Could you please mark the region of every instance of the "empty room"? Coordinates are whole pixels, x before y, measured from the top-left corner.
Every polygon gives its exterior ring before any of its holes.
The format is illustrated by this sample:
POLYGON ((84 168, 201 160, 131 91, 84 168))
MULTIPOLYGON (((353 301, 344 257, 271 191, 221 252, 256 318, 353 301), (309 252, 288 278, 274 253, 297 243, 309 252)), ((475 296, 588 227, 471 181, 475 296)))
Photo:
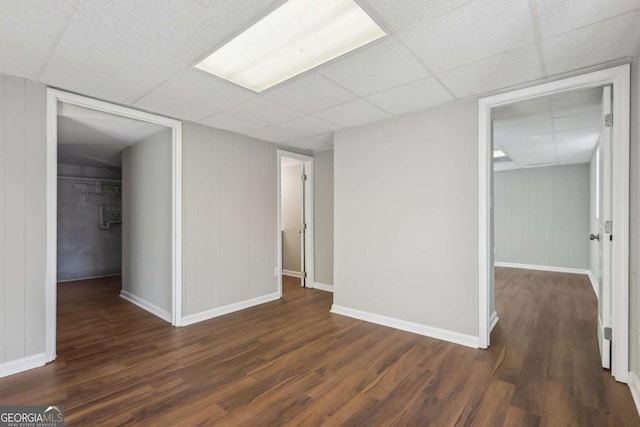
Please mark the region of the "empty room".
POLYGON ((640 426, 640 152, 640 67, 640 0, 170 0, 153 2, 141 0, 0 1, 0 425, 49 425, 392 426, 640 426))

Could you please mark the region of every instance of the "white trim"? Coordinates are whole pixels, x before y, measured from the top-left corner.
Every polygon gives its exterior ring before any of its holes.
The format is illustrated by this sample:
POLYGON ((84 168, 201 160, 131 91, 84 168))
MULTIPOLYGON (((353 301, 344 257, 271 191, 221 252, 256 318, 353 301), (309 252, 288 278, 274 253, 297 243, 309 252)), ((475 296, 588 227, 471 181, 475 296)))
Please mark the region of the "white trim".
POLYGON ((489 329, 491 331, 493 331, 499 320, 499 318, 497 312, 494 310, 490 318, 490 322, 489 329))
POLYGON ((121 290, 120 297, 147 311, 152 314, 170 323, 172 319, 171 313, 156 305, 146 300, 128 292, 124 290, 121 290))
POLYGON ((425 336, 450 342, 474 348, 478 348, 478 337, 469 335, 412 322, 394 318, 363 311, 333 304, 331 309, 331 313, 345 316, 389 327, 414 333, 425 336))
POLYGON ((597 279, 595 277, 592 272, 593 271, 588 270, 588 273, 587 273, 592 286, 594 292, 597 299, 599 298, 598 285, 597 279))
POLYGON ((320 290, 329 292, 333 293, 334 292, 334 288, 332 284, 327 284, 316 282, 314 284, 314 288, 320 290))
POLYGON ((313 157, 289 151, 278 149, 277 152, 277 241, 277 265, 275 269, 277 273, 276 279, 279 295, 282 296, 282 276, 284 272, 282 268, 283 264, 282 257, 282 234, 281 225, 282 221, 281 192, 281 177, 282 167, 281 157, 288 157, 303 161, 304 167, 304 171, 307 176, 305 183, 305 223, 307 223, 305 253, 307 279, 306 279, 307 287, 313 288, 315 273, 314 264, 314 171, 313 167, 314 163, 313 157))
POLYGON ((269 302, 282 298, 279 292, 273 293, 246 300, 220 307, 219 307, 183 317, 183 325, 185 326, 207 320, 244 309, 269 302))
POLYGON ((0 364, 0 378, 6 377, 18 373, 32 369, 44 366, 47 361, 46 352, 37 354, 1 363, 0 364))
POLYGON ((47 88, 47 138, 46 142, 47 162, 46 170, 47 182, 46 222, 47 226, 45 292, 45 352, 47 361, 56 360, 56 335, 57 265, 57 123, 57 115, 58 103, 61 102, 164 126, 172 129, 172 201, 173 205, 172 220, 172 311, 169 321, 175 326, 182 325, 182 122, 161 116, 55 89, 47 88))
POLYGON ((104 278, 114 277, 121 276, 121 273, 116 273, 118 274, 113 274, 97 276, 93 276, 81 278, 77 278, 61 280, 58 280, 57 283, 66 283, 76 281, 90 280, 104 278))
POLYGON ((632 397, 636 407, 636 409, 640 416, 640 379, 634 371, 630 371, 628 375, 628 383, 632 397))
POLYGON ((574 274, 578 274, 587 275, 591 272, 586 269, 553 266, 549 266, 528 264, 513 263, 505 262, 497 262, 497 261, 493 264, 497 267, 501 267, 523 269, 544 271, 565 273, 574 274))
POLYGON ((492 108, 524 100, 577 89, 613 85, 615 124, 613 128, 613 223, 614 229, 612 274, 613 342, 612 374, 619 382, 626 382, 628 374, 629 322, 628 297, 629 291, 629 138, 630 105, 630 64, 618 66, 479 99, 478 104, 478 208, 479 242, 479 285, 478 289, 479 307, 479 346, 485 349, 490 343, 489 319, 491 271, 493 260, 493 248, 491 248, 491 206, 490 193, 492 176, 491 139, 490 113, 492 108))
POLYGON ((301 277, 301 272, 297 271, 287 270, 282 269, 282 275, 285 276, 289 276, 299 278, 301 277))

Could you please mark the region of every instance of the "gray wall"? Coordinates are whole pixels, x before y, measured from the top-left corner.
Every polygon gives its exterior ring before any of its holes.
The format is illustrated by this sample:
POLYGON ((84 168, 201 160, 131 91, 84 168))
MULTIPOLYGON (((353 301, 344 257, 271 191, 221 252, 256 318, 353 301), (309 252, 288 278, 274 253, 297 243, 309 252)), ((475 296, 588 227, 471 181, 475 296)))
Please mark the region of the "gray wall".
POLYGON ((640 229, 638 221, 640 214, 639 208, 640 192, 640 172, 638 167, 640 163, 640 68, 635 61, 632 70, 632 99, 631 122, 631 165, 630 169, 631 177, 630 200, 630 281, 630 325, 629 329, 630 341, 630 370, 640 377, 640 276, 638 272, 640 265, 640 229))
MULTIPOLYGON (((121 274, 122 246, 122 229, 120 224, 115 224, 105 231, 99 227, 99 207, 104 206, 106 220, 110 219, 107 209, 112 206, 112 197, 115 197, 116 206, 121 207, 121 191, 102 187, 100 193, 91 192, 87 196, 83 190, 87 185, 90 190, 96 189, 92 182, 58 179, 58 198, 57 202, 58 212, 57 243, 57 281, 72 280, 118 274, 121 274)), ((99 178, 120 179, 121 175, 120 169, 112 168, 84 167, 69 165, 58 165, 58 176, 66 176, 96 178, 96 182, 100 182, 99 178)), ((119 183, 101 182, 105 186, 121 188, 119 183)))
POLYGON ((124 291, 158 307, 171 314, 172 278, 172 157, 171 131, 167 129, 129 147, 123 151, 123 162, 122 175, 123 185, 122 204, 123 208, 122 285, 124 291))
POLYGON ((495 261, 502 262, 570 268, 588 269, 590 265, 590 244, 588 238, 589 233, 590 169, 588 164, 520 169, 494 173, 495 261))
POLYGON ((184 170, 183 193, 184 315, 194 314, 226 305, 277 292, 277 281, 274 273, 277 266, 277 237, 279 230, 277 219, 277 161, 275 145, 240 135, 184 121, 183 128, 183 158, 184 170))
POLYGON ((315 270, 315 281, 327 285, 332 285, 334 280, 333 269, 334 227, 334 156, 333 149, 314 153, 314 222, 315 228, 314 232, 315 254, 314 266, 315 270))
POLYGON ((337 305, 475 336, 478 332, 478 267, 477 100, 473 100, 444 106, 423 112, 353 129, 335 132, 335 208, 334 301, 337 305))
POLYGON ((44 352, 45 338, 45 311, 46 229, 46 90, 44 86, 19 79, 0 75, 0 362, 9 361, 44 352))
POLYGON ((287 270, 297 272, 301 272, 301 238, 300 231, 302 220, 302 184, 301 177, 303 169, 302 163, 283 167, 281 173, 281 205, 283 244, 283 270, 287 270))

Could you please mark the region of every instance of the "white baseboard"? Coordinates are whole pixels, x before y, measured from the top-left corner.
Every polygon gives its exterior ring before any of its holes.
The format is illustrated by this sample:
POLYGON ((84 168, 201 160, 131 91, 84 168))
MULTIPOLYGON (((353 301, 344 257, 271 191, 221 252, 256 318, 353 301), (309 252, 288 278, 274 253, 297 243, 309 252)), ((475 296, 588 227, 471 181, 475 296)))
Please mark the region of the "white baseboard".
POLYGON ((544 271, 577 274, 581 274, 588 275, 590 270, 585 269, 551 266, 536 265, 515 263, 503 262, 496 262, 493 264, 497 267, 503 267, 525 269, 544 271))
POLYGON ((592 286, 597 299, 599 299, 598 290, 598 283, 592 272, 589 269, 587 273, 592 286))
POLYGON ((628 378, 628 384, 637 410, 640 415, 640 379, 634 371, 629 371, 628 378))
POLYGON ((116 273, 118 274, 113 274, 97 276, 93 276, 81 278, 77 278, 61 280, 57 280, 57 283, 63 283, 76 281, 80 281, 96 279, 112 277, 121 276, 121 273, 116 273))
POLYGON ((492 315, 491 313, 489 330, 491 332, 499 321, 499 318, 496 311, 493 311, 492 315))
POLYGON ((279 292, 273 293, 246 300, 194 314, 185 316, 182 319, 182 326, 190 325, 199 322, 207 320, 237 311, 265 303, 276 300, 281 298, 279 292))
POLYGON ((46 355, 45 352, 33 355, 24 357, 18 359, 0 363, 0 378, 1 378, 15 374, 32 369, 44 366, 46 362, 46 355))
POLYGON ((337 314, 389 327, 414 333, 421 335, 446 341, 474 348, 479 348, 479 342, 478 337, 416 323, 385 316, 333 304, 330 312, 337 314))
POLYGON ((172 322, 172 317, 170 313, 158 306, 143 299, 124 290, 121 290, 120 297, 155 315, 156 316, 170 323, 172 322))
POLYGON ((333 285, 329 284, 325 284, 317 282, 314 283, 314 288, 317 289, 333 293, 333 285))
POLYGON ((282 275, 294 277, 301 278, 301 272, 297 271, 285 270, 283 268, 282 273, 282 275))

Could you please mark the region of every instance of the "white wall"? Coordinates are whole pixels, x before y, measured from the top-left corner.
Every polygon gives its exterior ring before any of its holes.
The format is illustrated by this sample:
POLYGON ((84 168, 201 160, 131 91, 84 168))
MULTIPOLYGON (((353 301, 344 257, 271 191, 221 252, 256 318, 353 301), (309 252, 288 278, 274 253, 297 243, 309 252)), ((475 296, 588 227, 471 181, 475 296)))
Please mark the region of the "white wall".
POLYGON ((303 164, 294 164, 296 165, 282 166, 281 171, 281 218, 283 254, 282 253, 283 270, 295 272, 301 272, 301 258, 302 252, 300 231, 302 220, 302 185, 301 176, 303 172, 303 164))
POLYGON ((45 293, 44 282, 46 266, 46 92, 45 86, 16 78, 0 75, 0 363, 43 353, 45 344, 45 293))
POLYGON ((494 172, 495 261, 499 262, 583 269, 588 269, 590 264, 589 218, 590 186, 590 170, 587 164, 532 168, 494 172))
POLYGON ((172 149, 171 130, 167 129, 129 147, 123 152, 122 187, 123 222, 122 227, 123 242, 122 283, 123 291, 157 307, 167 314, 171 314, 172 281, 172 149))
POLYGON ((478 337, 478 195, 477 100, 447 105, 427 111, 353 129, 338 131, 335 135, 335 204, 334 301, 336 305, 478 337))
POLYGON ((333 150, 325 150, 314 154, 314 219, 315 231, 314 229, 315 255, 314 265, 315 271, 315 282, 332 286, 334 280, 333 270, 334 244, 334 155, 333 150))
POLYGON ((277 266, 277 237, 279 230, 277 219, 277 149, 275 145, 244 136, 184 121, 183 130, 183 159, 184 165, 183 190, 184 310, 186 315, 193 315, 254 298, 263 297, 277 293, 277 281, 274 273, 277 266))

